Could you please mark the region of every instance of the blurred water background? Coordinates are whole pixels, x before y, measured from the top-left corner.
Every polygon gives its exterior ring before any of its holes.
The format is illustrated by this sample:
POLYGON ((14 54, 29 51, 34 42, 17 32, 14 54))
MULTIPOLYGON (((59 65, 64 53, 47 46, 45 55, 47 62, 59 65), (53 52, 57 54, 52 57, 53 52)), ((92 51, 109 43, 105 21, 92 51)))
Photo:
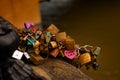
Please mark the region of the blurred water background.
POLYGON ((52 23, 58 26, 61 31, 66 31, 67 33, 68 34, 75 39, 77 44, 82 45, 86 45, 86 44, 95 46, 99 46, 102 48, 101 53, 98 57, 98 61, 100 65, 99 69, 96 71, 95 71, 91 68, 90 70, 86 70, 84 66, 80 69, 85 73, 91 77, 95 80, 120 80, 120 59, 119 61, 120 55, 120 51, 119 53, 120 47, 120 1, 118 0, 51 0, 50 2, 46 2, 40 3, 40 8, 42 15, 42 20, 44 25, 47 25, 52 23))

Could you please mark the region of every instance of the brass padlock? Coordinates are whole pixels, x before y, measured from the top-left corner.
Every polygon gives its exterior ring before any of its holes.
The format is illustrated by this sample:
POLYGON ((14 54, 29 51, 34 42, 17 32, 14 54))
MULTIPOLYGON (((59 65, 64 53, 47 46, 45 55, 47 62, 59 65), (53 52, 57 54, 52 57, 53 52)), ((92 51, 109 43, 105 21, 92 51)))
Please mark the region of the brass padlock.
POLYGON ((65 46, 67 50, 74 50, 75 48, 75 40, 69 37, 67 37, 65 41, 65 46))
POLYGON ((51 24, 47 29, 47 31, 51 32, 54 36, 55 35, 59 32, 59 29, 53 24, 51 24))
POLYGON ((34 51, 36 55, 39 55, 40 54, 40 50, 38 46, 37 48, 34 48, 34 51))
POLYGON ((59 32, 61 33, 57 33, 56 36, 56 40, 57 42, 61 41, 64 42, 66 40, 67 36, 66 32, 59 32))
POLYGON ((33 44, 34 48, 36 48, 40 46, 40 42, 36 40, 33 44))
POLYGON ((58 54, 59 54, 62 47, 62 45, 57 48, 51 51, 50 54, 51 55, 56 58, 58 54))
POLYGON ((84 54, 80 54, 79 59, 80 65, 83 65, 88 63, 91 62, 91 57, 90 53, 82 53, 84 54))
POLYGON ((51 55, 55 58, 56 58, 60 51, 58 48, 55 49, 50 52, 50 56, 51 55))
POLYGON ((36 65, 43 63, 44 59, 44 58, 39 55, 33 54, 35 53, 30 53, 30 61, 36 65))
POLYGON ((55 41, 51 41, 50 44, 52 48, 56 48, 57 46, 57 42, 55 41))
POLYGON ((33 44, 35 54, 38 55, 39 55, 40 51, 40 47, 39 49, 40 46, 40 42, 39 41, 35 41, 33 44))

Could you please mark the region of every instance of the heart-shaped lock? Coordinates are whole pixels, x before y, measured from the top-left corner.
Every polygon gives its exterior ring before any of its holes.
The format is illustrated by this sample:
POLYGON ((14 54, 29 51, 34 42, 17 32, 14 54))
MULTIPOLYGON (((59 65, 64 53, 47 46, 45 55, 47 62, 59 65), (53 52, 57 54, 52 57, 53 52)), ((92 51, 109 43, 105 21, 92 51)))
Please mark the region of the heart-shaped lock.
POLYGON ((76 57, 76 50, 66 50, 65 49, 64 54, 67 58, 72 59, 76 57))

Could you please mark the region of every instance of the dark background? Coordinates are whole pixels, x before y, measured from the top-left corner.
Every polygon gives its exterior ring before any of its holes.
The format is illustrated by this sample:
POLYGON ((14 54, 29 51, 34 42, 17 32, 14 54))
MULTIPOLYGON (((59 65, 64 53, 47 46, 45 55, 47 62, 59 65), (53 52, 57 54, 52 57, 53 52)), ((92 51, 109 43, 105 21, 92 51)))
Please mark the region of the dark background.
POLYGON ((59 27, 61 31, 66 31, 67 33, 68 34, 75 39, 77 44, 82 45, 89 44, 87 45, 99 46, 102 48, 101 53, 98 57, 98 61, 100 64, 99 70, 95 71, 93 69, 87 70, 83 66, 81 69, 82 71, 91 77, 95 80, 120 80, 120 37, 120 1, 118 0, 73 0, 50 0, 52 1, 48 2, 41 3, 40 8, 41 8, 43 24, 46 25, 53 23, 59 27))

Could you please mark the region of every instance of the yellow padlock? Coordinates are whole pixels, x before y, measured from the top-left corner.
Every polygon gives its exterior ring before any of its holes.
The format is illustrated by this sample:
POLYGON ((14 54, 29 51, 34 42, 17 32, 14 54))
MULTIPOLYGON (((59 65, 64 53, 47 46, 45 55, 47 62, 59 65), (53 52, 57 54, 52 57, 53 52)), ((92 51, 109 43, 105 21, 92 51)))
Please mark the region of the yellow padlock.
POLYGON ((35 48, 40 46, 40 42, 39 41, 35 41, 33 45, 34 47, 35 48))
POLYGON ((79 59, 80 65, 83 65, 88 63, 91 62, 91 57, 90 53, 84 53, 79 55, 79 59))

